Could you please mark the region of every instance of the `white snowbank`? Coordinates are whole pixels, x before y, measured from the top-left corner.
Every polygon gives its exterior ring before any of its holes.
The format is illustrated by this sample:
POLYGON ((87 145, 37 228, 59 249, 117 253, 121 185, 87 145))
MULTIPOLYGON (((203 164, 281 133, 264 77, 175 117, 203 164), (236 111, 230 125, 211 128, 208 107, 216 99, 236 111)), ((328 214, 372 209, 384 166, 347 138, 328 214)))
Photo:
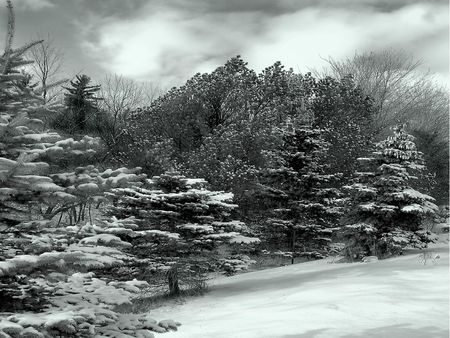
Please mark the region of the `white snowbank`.
POLYGON ((365 338, 405 337, 410 338, 449 337, 449 312, 448 301, 449 291, 448 246, 441 244, 427 251, 440 254, 440 260, 435 264, 429 260, 426 265, 420 264, 419 251, 411 251, 409 255, 369 263, 330 264, 323 260, 244 274, 216 280, 209 293, 203 297, 188 299, 185 305, 168 306, 152 311, 151 315, 156 318, 169 316, 183 323, 181 331, 167 333, 163 337, 204 338, 301 338, 328 338, 332 337, 365 338))

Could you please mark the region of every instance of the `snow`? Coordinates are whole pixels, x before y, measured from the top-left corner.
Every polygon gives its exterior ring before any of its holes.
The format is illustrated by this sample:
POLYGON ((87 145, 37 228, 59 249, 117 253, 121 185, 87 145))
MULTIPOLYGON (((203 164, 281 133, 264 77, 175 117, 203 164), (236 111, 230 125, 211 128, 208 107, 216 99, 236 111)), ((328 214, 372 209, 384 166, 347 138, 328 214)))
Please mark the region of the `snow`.
POLYGON ((236 232, 226 232, 224 233, 216 233, 203 236, 201 237, 204 239, 223 240, 229 240, 237 237, 241 235, 240 234, 236 232))
POLYGON ((367 256, 362 259, 362 260, 364 263, 368 263, 375 262, 379 260, 377 256, 367 256))
POLYGON ((407 197, 411 199, 419 201, 424 200, 432 201, 436 200, 432 197, 428 195, 421 193, 414 189, 410 188, 409 188, 393 195, 400 198, 402 198, 407 197))
POLYGON ((370 187, 360 183, 356 183, 354 184, 341 187, 345 190, 353 189, 359 191, 357 192, 364 193, 369 195, 373 195, 377 193, 377 189, 370 187))
POLYGON ((51 132, 49 133, 38 133, 28 134, 21 136, 17 136, 12 139, 14 139, 19 138, 32 141, 37 143, 38 142, 52 142, 50 143, 57 141, 56 143, 60 142, 61 136, 60 137, 57 133, 51 132))
POLYGON ((195 233, 210 233, 214 232, 214 230, 213 226, 209 225, 197 224, 185 224, 181 225, 177 226, 178 227, 176 228, 189 230, 195 233))
POLYGON ((134 293, 138 293, 142 288, 150 286, 147 282, 134 279, 130 281, 120 282, 110 282, 109 284, 116 287, 119 287, 127 291, 134 293))
POLYGON ((191 186, 205 184, 207 183, 206 180, 197 178, 187 178, 182 180, 186 185, 191 186))
POLYGON ((216 221, 211 223, 213 226, 223 228, 231 228, 237 231, 238 231, 242 230, 246 228, 245 223, 242 222, 237 220, 232 220, 234 221, 222 222, 216 221))
POLYGON ((70 264, 87 267, 105 268, 114 265, 123 264, 123 260, 130 258, 125 254, 115 248, 100 246, 87 246, 72 244, 65 251, 59 252, 58 251, 46 252, 40 255, 19 255, 7 260, 0 262, 0 277, 11 275, 19 271, 24 272, 42 266, 50 267, 51 265, 56 266, 61 266, 66 264, 70 264))
POLYGON ((77 190, 85 194, 90 194, 97 193, 99 190, 99 188, 97 184, 93 183, 84 183, 77 186, 77 190))
POLYGON ((79 243, 82 244, 86 244, 95 245, 102 244, 114 246, 122 246, 127 247, 131 246, 131 244, 127 242, 122 241, 119 237, 109 234, 98 234, 100 235, 96 235, 88 237, 83 238, 79 243))
POLYGON ((150 229, 152 230, 135 231, 136 234, 144 236, 155 236, 164 237, 170 239, 179 239, 179 237, 180 235, 176 233, 172 233, 167 231, 163 231, 155 229, 150 229))
POLYGON ((424 213, 422 214, 429 213, 433 213, 437 208, 437 206, 432 203, 428 202, 425 202, 423 206, 415 203, 402 207, 401 211, 408 213, 424 213))
POLYGON ((128 182, 128 181, 132 181, 135 178, 137 178, 137 175, 133 174, 119 173, 118 175, 111 177, 107 178, 106 180, 106 184, 107 186, 116 187, 120 186, 128 182))
POLYGON ((76 337, 114 337, 118 338, 133 337, 154 337, 150 331, 159 332, 165 332, 169 330, 176 330, 179 323, 172 320, 164 320, 158 323, 146 313, 139 314, 131 313, 118 313, 112 310, 118 305, 127 304, 140 293, 141 289, 149 285, 145 282, 135 280, 126 282, 115 282, 107 283, 101 279, 95 278, 93 273, 75 273, 66 280, 57 282, 55 295, 43 312, 35 313, 16 313, 9 316, 5 312, 4 317, 0 317, 0 337, 15 337, 45 337, 76 337), (36 328, 44 334, 36 334, 36 328))
POLYGON ((218 193, 214 195, 210 195, 211 200, 214 201, 222 201, 220 202, 228 201, 232 200, 234 196, 233 193, 228 192, 226 193, 218 193))
POLYGON ((368 223, 357 223, 353 224, 345 225, 345 228, 350 229, 352 229, 367 232, 365 233, 376 232, 376 229, 372 224, 368 223))
POLYGON ((18 265, 19 266, 32 265, 38 264, 39 260, 39 257, 34 255, 19 255, 21 256, 17 256, 12 259, 7 260, 0 262, 0 276, 4 276, 12 270, 16 269, 18 265))
POLYGON ((356 338, 369 337, 374 338, 397 337, 419 338, 430 337, 449 337, 449 317, 448 298, 449 290, 448 245, 439 244, 427 250, 440 256, 438 263, 429 262, 424 266, 419 260, 420 252, 412 250, 408 255, 367 263, 330 263, 328 259, 216 279, 205 296, 187 300, 186 304, 166 306, 152 311, 151 316, 157 318, 170 316, 183 323, 180 331, 167 333, 163 337, 172 338, 182 337, 187 338, 280 338, 309 337, 320 338, 339 337, 356 338))
POLYGON ((358 207, 361 209, 365 211, 371 211, 375 209, 376 205, 374 202, 370 202, 368 203, 362 204, 358 207))
POLYGON ((252 237, 249 237, 241 235, 237 235, 230 240, 230 243, 248 244, 252 244, 252 243, 256 244, 261 242, 260 239, 252 237))
POLYGON ((45 176, 31 175, 22 176, 22 175, 15 176, 16 181, 25 186, 28 186, 31 190, 36 191, 49 192, 56 191, 60 191, 64 189, 54 184, 51 178, 45 176))

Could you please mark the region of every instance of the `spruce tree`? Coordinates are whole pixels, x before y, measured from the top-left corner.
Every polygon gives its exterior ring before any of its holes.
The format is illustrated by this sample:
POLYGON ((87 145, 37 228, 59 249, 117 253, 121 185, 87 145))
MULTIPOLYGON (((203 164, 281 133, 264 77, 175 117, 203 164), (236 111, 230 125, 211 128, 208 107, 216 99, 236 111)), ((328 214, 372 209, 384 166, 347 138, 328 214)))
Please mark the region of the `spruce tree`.
POLYGON ((404 125, 398 125, 393 128, 394 135, 376 144, 376 149, 370 157, 358 158, 362 169, 356 172, 353 184, 342 187, 349 192, 349 199, 345 214, 342 236, 346 242, 346 255, 352 259, 358 259, 364 256, 373 255, 380 257, 401 254, 406 246, 425 248, 433 239, 430 232, 425 229, 424 222, 426 218, 432 216, 437 208, 432 197, 415 190, 411 186, 412 180, 416 179, 412 172, 424 169, 423 154, 417 150, 413 136, 406 133, 404 125))
POLYGON ((115 189, 111 195, 113 202, 110 213, 114 218, 110 228, 116 228, 122 221, 135 232, 119 232, 118 236, 133 244, 132 252, 142 259, 141 265, 151 272, 165 271, 170 293, 174 295, 179 294, 182 287, 181 283, 189 283, 190 280, 210 271, 221 269, 231 272, 245 268, 250 262, 249 257, 239 255, 241 244, 251 244, 260 242, 257 238, 252 237, 244 223, 232 219, 232 213, 238 206, 232 203, 233 194, 206 190, 206 182, 202 179, 189 179, 175 172, 170 172, 152 178, 142 187, 115 189), (217 251, 221 245, 228 247, 232 256, 224 257, 217 251))
POLYGON ((49 177, 56 164, 50 162, 63 154, 80 156, 87 152, 89 143, 66 140, 56 133, 43 130, 43 122, 32 117, 40 108, 41 100, 32 87, 26 86, 27 76, 18 69, 28 63, 22 55, 35 43, 13 50, 14 17, 11 1, 7 1, 9 17, 9 26, 5 53, 0 58, 0 267, 0 337, 96 337, 100 336, 121 337, 152 337, 151 331, 164 332, 177 327, 177 323, 169 320, 158 323, 144 314, 121 314, 115 311, 116 305, 126 304, 139 295, 141 289, 148 283, 136 281, 116 281, 114 276, 96 277, 92 271, 124 265, 135 257, 122 251, 124 246, 130 245, 110 236, 100 240, 73 227, 60 226, 42 215, 43 206, 77 200, 77 195, 69 192, 82 191, 82 183, 69 190, 49 177))
POLYGON ((281 141, 277 149, 269 154, 271 158, 271 167, 260 170, 257 194, 268 212, 268 219, 261 229, 262 235, 269 247, 286 256, 290 256, 293 265, 295 257, 318 258, 323 258, 327 251, 331 240, 332 229, 340 210, 336 203, 340 194, 337 188, 330 187, 330 183, 339 177, 339 174, 328 175, 324 173, 325 165, 320 161, 327 148, 327 144, 322 138, 322 131, 308 126, 295 127, 289 122, 286 126, 278 131, 281 141))
POLYGON ((61 118, 56 121, 56 127, 62 127, 71 132, 75 132, 86 131, 88 120, 93 118, 98 110, 97 102, 102 99, 94 95, 100 91, 100 85, 90 85, 92 79, 88 76, 83 74, 81 75, 77 75, 75 80, 70 82, 70 87, 63 87, 67 91, 65 94, 66 115, 64 116, 66 123, 69 119, 72 125, 66 126, 62 125, 65 121, 60 121, 61 118))

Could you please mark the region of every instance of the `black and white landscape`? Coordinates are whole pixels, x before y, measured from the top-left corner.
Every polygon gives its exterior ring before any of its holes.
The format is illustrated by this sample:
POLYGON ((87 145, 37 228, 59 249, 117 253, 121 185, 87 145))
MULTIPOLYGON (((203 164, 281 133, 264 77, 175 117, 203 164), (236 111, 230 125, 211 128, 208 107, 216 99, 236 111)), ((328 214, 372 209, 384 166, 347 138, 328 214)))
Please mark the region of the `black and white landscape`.
POLYGON ((449 131, 448 62, 448 3, 442 1, 400 0, 391 1, 225 0, 131 0, 5 0, 1 9, 0 26, 5 37, 0 58, 0 338, 103 337, 117 338, 148 337, 220 338, 449 337, 449 131))

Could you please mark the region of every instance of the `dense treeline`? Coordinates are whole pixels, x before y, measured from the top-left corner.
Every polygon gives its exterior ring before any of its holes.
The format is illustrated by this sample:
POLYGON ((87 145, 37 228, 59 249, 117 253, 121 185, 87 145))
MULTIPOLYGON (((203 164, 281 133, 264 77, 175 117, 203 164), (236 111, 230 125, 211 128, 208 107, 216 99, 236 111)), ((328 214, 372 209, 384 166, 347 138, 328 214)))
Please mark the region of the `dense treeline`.
POLYGON ((267 166, 263 153, 274 148, 277 142, 274 130, 289 118, 324 130, 324 139, 330 143, 326 161, 331 171, 343 173, 345 180, 356 167, 356 159, 369 151, 371 142, 380 140, 388 135, 390 126, 400 123, 406 123, 408 129, 415 137, 420 150, 424 152, 429 170, 423 174, 419 187, 433 194, 441 204, 445 204, 448 198, 448 119, 447 114, 448 100, 439 87, 431 88, 429 82, 414 85, 425 87, 429 109, 422 105, 421 111, 413 107, 396 115, 396 111, 388 111, 359 84, 360 80, 351 74, 340 77, 304 75, 285 69, 279 62, 257 74, 239 57, 235 57, 209 74, 197 74, 180 87, 172 89, 152 102, 150 106, 134 111, 124 123, 125 129, 120 142, 115 143, 115 158, 119 161, 141 166, 153 175, 173 167, 193 175, 207 178, 215 188, 232 190, 239 195, 254 170, 267 166), (434 92, 434 103, 430 92, 434 92), (389 118, 390 123, 381 122, 389 118))
POLYGON ((126 125, 129 139, 123 141, 135 149, 127 154, 139 154, 130 160, 150 170, 162 170, 154 167, 156 162, 162 165, 170 160, 171 165, 176 166, 187 172, 207 178, 217 188, 231 188, 235 193, 253 169, 263 168, 266 164, 264 152, 272 150, 278 141, 275 132, 276 128, 284 124, 288 118, 299 123, 309 124, 316 128, 324 129, 326 141, 331 143, 327 161, 336 172, 351 173, 356 157, 363 154, 375 134, 372 121, 375 111, 370 98, 362 93, 349 76, 342 80, 336 80, 330 77, 318 79, 309 74, 301 75, 285 69, 279 62, 257 74, 248 68, 246 63, 238 56, 209 74, 196 75, 182 87, 174 88, 154 101, 149 107, 135 112, 126 125), (165 146, 164 154, 171 157, 159 159, 153 149, 165 146))

